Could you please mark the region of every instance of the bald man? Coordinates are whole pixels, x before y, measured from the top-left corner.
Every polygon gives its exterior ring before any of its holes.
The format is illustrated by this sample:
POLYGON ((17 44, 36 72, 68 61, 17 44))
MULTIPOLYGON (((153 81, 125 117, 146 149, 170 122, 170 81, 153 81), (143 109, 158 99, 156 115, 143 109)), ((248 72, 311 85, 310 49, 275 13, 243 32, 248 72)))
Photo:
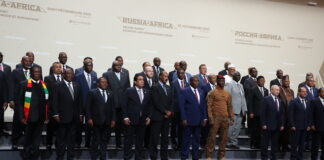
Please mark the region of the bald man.
MULTIPOLYGON (((31 66, 29 67, 37 66, 41 68, 41 66, 35 63, 34 62, 35 58, 34 53, 29 51, 30 52, 26 52, 25 56, 28 56, 29 57, 31 62, 31 66)), ((16 65, 16 69, 19 68, 23 68, 23 64, 21 63, 20 63, 16 65)))

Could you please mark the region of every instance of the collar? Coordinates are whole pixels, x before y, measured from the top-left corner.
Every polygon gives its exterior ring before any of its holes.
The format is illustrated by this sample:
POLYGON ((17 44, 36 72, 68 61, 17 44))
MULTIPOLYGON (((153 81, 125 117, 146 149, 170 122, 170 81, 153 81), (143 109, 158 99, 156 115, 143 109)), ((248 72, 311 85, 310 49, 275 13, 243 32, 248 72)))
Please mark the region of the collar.
POLYGON ((90 76, 91 72, 89 73, 84 70, 84 75, 88 75, 89 74, 90 76))
POLYGON ((135 86, 135 88, 138 92, 139 90, 142 91, 143 89, 144 88, 139 88, 135 86))
POLYGON ((303 102, 303 100, 306 102, 305 98, 303 98, 299 96, 298 97, 301 102, 303 102))
POLYGON ((163 87, 165 84, 160 81, 159 80, 159 84, 163 87))
POLYGON ((190 87, 192 91, 196 90, 198 93, 198 88, 194 89, 196 88, 193 88, 190 84, 190 87))
POLYGON ((324 103, 324 99, 323 98, 319 96, 320 101, 323 103, 324 103))
POLYGON ((39 84, 40 82, 40 80, 36 81, 37 80, 32 79, 32 82, 39 84))
POLYGON ((279 98, 271 93, 272 98, 275 100, 276 97, 277 99, 279 98))
POLYGON ((56 79, 58 75, 59 76, 61 77, 59 78, 63 77, 59 74, 54 74, 56 73, 53 74, 56 79))
POLYGON ((65 84, 66 82, 67 87, 69 83, 73 84, 71 80, 71 82, 68 82, 68 81, 64 79, 65 84))
POLYGON ((103 91, 107 91, 105 90, 104 90, 98 87, 98 88, 101 94, 103 91))

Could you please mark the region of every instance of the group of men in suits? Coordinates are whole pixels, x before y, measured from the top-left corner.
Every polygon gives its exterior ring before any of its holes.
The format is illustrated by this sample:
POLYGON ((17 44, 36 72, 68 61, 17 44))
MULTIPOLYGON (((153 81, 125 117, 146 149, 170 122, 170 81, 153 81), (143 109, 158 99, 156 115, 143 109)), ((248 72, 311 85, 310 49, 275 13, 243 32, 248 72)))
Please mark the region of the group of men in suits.
MULTIPOLYGON (((199 66, 199 73, 195 75, 188 74, 186 61, 179 61, 174 64, 174 70, 168 73, 161 67, 161 59, 156 56, 153 60, 153 66, 148 62, 143 62, 143 71, 135 74, 132 85, 130 81, 129 71, 123 67, 123 57, 117 56, 110 67, 99 79, 93 68, 93 59, 85 56, 82 67, 75 69, 67 65, 67 55, 64 51, 58 54, 58 62, 54 62, 50 68, 50 74, 43 79, 41 66, 33 62, 35 58, 33 52, 28 52, 22 57, 21 61, 12 72, 10 66, 3 63, 3 55, 0 51, 0 105, 9 106, 14 109, 12 132, 12 148, 16 149, 20 138, 24 132, 25 137, 23 158, 28 159, 36 159, 39 155, 38 147, 41 141, 41 133, 45 123, 47 127, 46 144, 48 149, 52 148, 54 136, 57 155, 57 159, 62 159, 67 151, 67 159, 74 159, 74 147, 80 147, 82 140, 82 131, 86 132, 85 147, 91 148, 91 159, 106 159, 106 149, 111 133, 115 131, 116 139, 116 148, 124 149, 124 159, 131 159, 133 155, 132 146, 135 145, 135 159, 142 159, 144 147, 148 148, 150 159, 158 159, 157 145, 160 141, 160 159, 168 159, 168 136, 171 132, 171 143, 173 148, 181 151, 181 159, 188 159, 190 145, 192 145, 192 159, 199 159, 199 146, 206 149, 206 157, 210 159, 215 146, 215 138, 218 133, 220 141, 219 146, 218 159, 223 159, 225 155, 225 148, 240 149, 238 145, 238 137, 242 123, 247 115, 251 148, 262 148, 262 159, 268 159, 267 147, 271 140, 271 158, 275 159, 280 134, 285 128, 289 128, 291 136, 291 159, 302 159, 304 148, 312 144, 312 159, 316 159, 318 154, 319 141, 323 139, 324 128, 322 124, 324 90, 315 88, 313 75, 308 73, 305 81, 298 89, 297 97, 288 103, 285 109, 281 94, 282 87, 288 82, 282 70, 277 70, 277 78, 270 82, 270 93, 264 86, 265 80, 264 76, 259 76, 256 67, 249 67, 249 74, 241 79, 241 75, 229 61, 224 64, 225 70, 219 72, 219 75, 207 74, 207 67, 204 63, 199 66), (122 133, 125 139, 122 145, 122 133)), ((0 128, 3 135, 3 113, 5 108, 1 107, 0 114, 0 128)))

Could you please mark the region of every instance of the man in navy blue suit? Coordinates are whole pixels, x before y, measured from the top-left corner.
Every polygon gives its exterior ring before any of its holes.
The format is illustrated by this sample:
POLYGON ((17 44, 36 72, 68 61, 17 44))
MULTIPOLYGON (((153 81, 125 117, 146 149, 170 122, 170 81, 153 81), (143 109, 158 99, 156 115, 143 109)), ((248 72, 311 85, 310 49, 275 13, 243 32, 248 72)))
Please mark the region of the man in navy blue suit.
MULTIPOLYGON (((180 61, 179 64, 179 69, 183 69, 185 73, 184 80, 188 83, 189 83, 189 79, 190 79, 192 75, 190 73, 186 72, 187 68, 187 64, 186 61, 180 61)), ((173 81, 174 81, 178 79, 178 74, 173 74, 173 79, 172 77, 173 81)))
MULTIPOLYGON (((208 92, 214 89, 215 87, 216 89, 216 82, 217 78, 215 74, 212 74, 208 75, 208 80, 209 82, 201 88, 204 92, 205 93, 205 97, 207 96, 208 92)), ((206 142, 207 144, 207 139, 209 131, 210 126, 209 126, 208 122, 205 127, 203 127, 201 131, 201 135, 200 144, 202 148, 205 148, 206 142)), ((207 105, 205 106, 206 108, 206 112, 207 110, 207 105)))
POLYGON ((198 88, 199 82, 198 77, 190 77, 190 87, 185 88, 181 91, 179 107, 180 107, 181 120, 184 127, 182 143, 181 154, 181 159, 187 159, 189 154, 189 150, 190 142, 192 143, 192 159, 197 160, 198 158, 199 144, 201 131, 201 127, 206 125, 207 121, 206 104, 204 91, 198 88))
POLYGON ((284 109, 280 99, 278 97, 280 90, 278 85, 275 85, 271 86, 271 95, 264 98, 261 107, 260 116, 261 120, 262 132, 262 144, 261 159, 263 160, 267 160, 268 158, 268 148, 269 142, 271 139, 271 158, 272 160, 276 160, 276 154, 278 147, 278 141, 279 131, 282 131, 284 128, 284 109))
MULTIPOLYGON (((306 78, 306 83, 303 87, 307 89, 307 95, 306 100, 311 101, 316 99, 318 94, 318 90, 315 86, 315 82, 313 76, 312 78, 311 76, 306 78)), ((310 151, 310 147, 312 131, 308 131, 306 134, 306 138, 305 149, 306 151, 310 151)))
POLYGON ((207 70, 207 66, 205 64, 201 64, 199 67, 199 72, 196 76, 198 77, 199 81, 199 88, 201 88, 205 85, 208 84, 208 79, 207 70))
POLYGON ((122 107, 123 115, 123 121, 125 126, 124 153, 124 159, 127 160, 131 159, 133 155, 132 148, 135 140, 135 159, 143 159, 143 148, 144 135, 146 126, 150 124, 151 118, 151 108, 152 110, 151 94, 148 90, 144 88, 144 77, 141 75, 135 75, 134 82, 135 86, 127 89, 123 95, 122 107))
POLYGON ((321 142, 321 148, 322 152, 320 157, 322 158, 320 159, 324 159, 324 151, 323 153, 324 147, 324 102, 324 88, 320 88, 318 91, 319 93, 319 97, 314 100, 313 99, 310 103, 311 107, 311 114, 310 118, 311 128, 313 131, 311 157, 312 160, 316 160, 318 156, 319 143, 320 144, 321 142))
POLYGON ((290 128, 292 132, 291 143, 291 160, 302 160, 303 158, 304 145, 306 133, 306 129, 308 132, 310 129, 310 108, 309 101, 306 100, 307 93, 306 88, 302 87, 298 89, 298 97, 293 100, 289 103, 288 110, 288 125, 290 128), (298 147, 298 152, 297 150, 298 147))
MULTIPOLYGON (((87 62, 89 63, 84 63, 84 71, 80 73, 74 77, 74 81, 78 83, 80 86, 81 95, 82 99, 82 104, 84 104, 85 105, 88 99, 88 94, 91 89, 93 89, 97 88, 97 76, 93 70, 93 63, 91 62, 87 62)), ((79 124, 81 125, 77 127, 76 139, 76 143, 77 147, 79 147, 82 141, 82 124, 79 124)), ((85 147, 90 147, 91 133, 91 128, 87 125, 86 124, 85 133, 86 131, 85 147)), ((82 113, 85 113, 85 109, 83 106, 82 111, 82 113)))
POLYGON ((174 65, 174 70, 169 72, 169 76, 168 77, 170 85, 172 84, 173 80, 173 75, 177 73, 177 71, 180 67, 180 63, 179 62, 175 62, 174 65))
POLYGON ((174 115, 172 120, 171 131, 171 140, 173 149, 179 149, 181 148, 182 136, 182 127, 180 124, 179 102, 180 92, 183 89, 189 86, 189 85, 184 79, 185 75, 185 71, 183 69, 179 69, 177 72, 177 76, 178 78, 173 81, 171 86, 172 86, 173 95, 174 99, 174 115), (177 138, 179 140, 176 140, 176 136, 177 138))

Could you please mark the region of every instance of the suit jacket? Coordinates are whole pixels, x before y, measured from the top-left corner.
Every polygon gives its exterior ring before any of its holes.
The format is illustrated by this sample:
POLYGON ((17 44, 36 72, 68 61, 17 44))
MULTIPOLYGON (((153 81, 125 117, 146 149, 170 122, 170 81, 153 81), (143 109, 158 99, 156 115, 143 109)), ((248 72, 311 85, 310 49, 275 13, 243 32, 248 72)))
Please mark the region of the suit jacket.
MULTIPOLYGON (((28 120, 27 122, 44 122, 48 113, 46 113, 46 107, 47 102, 45 98, 45 93, 43 88, 40 82, 37 84, 33 82, 32 83, 31 94, 32 94, 31 98, 28 120)), ((21 120, 25 118, 24 115, 24 110, 25 94, 27 90, 27 81, 24 81, 20 83, 18 98, 18 107, 17 105, 18 110, 18 114, 19 120, 21 120)))
POLYGON ((113 71, 109 71, 107 72, 103 73, 103 77, 105 77, 108 81, 109 86, 108 87, 109 90, 113 90, 111 91, 115 94, 113 94, 114 104, 115 102, 115 108, 121 108, 121 103, 123 100, 123 98, 121 98, 125 95, 123 95, 126 90, 126 89, 130 87, 130 81, 128 76, 124 72, 120 72, 120 81, 113 71))
POLYGON ((114 108, 113 95, 112 91, 106 90, 107 97, 107 101, 105 102, 103 98, 102 94, 98 88, 96 89, 90 90, 88 96, 89 97, 87 102, 86 105, 86 112, 85 117, 86 115, 86 120, 92 119, 94 124, 99 126, 102 125, 106 124, 110 125, 110 122, 116 120, 115 110, 114 108))
MULTIPOLYGON (((126 68, 122 68, 121 71, 121 72, 125 73, 126 77, 128 77, 129 80, 129 72, 126 68)), ((106 71, 109 72, 107 71, 112 71, 112 68, 110 68, 106 71)))
POLYGON ((258 86, 256 86, 252 88, 251 92, 252 93, 248 95, 247 100, 248 114, 254 114, 256 116, 260 116, 260 112, 262 105, 263 99, 268 96, 269 92, 265 87, 263 87, 264 97, 262 94, 260 91, 258 86))
POLYGON ((22 68, 17 68, 19 69, 14 69, 12 73, 11 72, 10 84, 9 97, 9 101, 12 101, 17 102, 17 98, 19 90, 20 83, 27 80, 25 76, 22 68))
POLYGON ((280 128, 280 127, 284 126, 284 108, 282 104, 281 105, 281 101, 278 97, 279 105, 279 112, 278 110, 274 100, 270 94, 269 96, 268 96, 264 98, 262 103, 260 117, 261 121, 261 125, 264 126, 264 125, 267 126, 267 130, 279 130, 280 128))
POLYGON ((166 94, 160 83, 156 83, 152 88, 152 101, 153 105, 152 112, 152 120, 155 121, 162 121, 164 120, 164 116, 166 111, 175 112, 173 111, 174 105, 173 92, 170 86, 169 85, 165 85, 166 89, 166 94))
POLYGON ((229 84, 228 82, 224 88, 226 90, 231 94, 232 98, 233 113, 238 115, 239 114, 245 114, 246 111, 247 113, 247 108, 245 96, 244 91, 242 84, 239 83, 233 80, 229 84))
POLYGON ((205 76, 206 76, 207 83, 201 74, 197 74, 196 77, 198 77, 199 81, 199 88, 203 88, 201 87, 205 85, 208 84, 208 77, 207 73, 205 76))
MULTIPOLYGON (((156 66, 152 66, 154 72, 153 79, 155 83, 156 81, 156 84, 159 80, 159 76, 155 67, 156 66)), ((164 68, 163 68, 159 66, 158 69, 159 67, 160 73, 164 71, 164 68)))
POLYGON ((84 72, 82 73, 80 73, 74 77, 74 81, 78 83, 80 87, 81 96, 83 103, 83 104, 87 104, 86 103, 88 96, 88 94, 89 90, 97 88, 97 77, 95 73, 96 72, 92 72, 90 73, 91 77, 91 85, 90 89, 86 78, 84 72))
POLYGON ((222 76, 227 75, 227 71, 225 69, 223 70, 218 73, 220 75, 224 75, 222 76))
POLYGON ((144 88, 150 91, 152 90, 153 85, 156 85, 154 84, 159 83, 157 82, 152 78, 151 79, 151 84, 152 82, 151 87, 149 85, 148 80, 145 75, 144 80, 144 88))
MULTIPOLYGON (((207 85, 202 86, 202 88, 201 88, 204 92, 205 94, 205 98, 207 96, 208 92, 212 90, 211 85, 210 87, 210 83, 205 84, 207 85)), ((215 87, 216 89, 216 84, 215 87)))
MULTIPOLYGON (((3 106, 4 101, 5 102, 8 102, 9 91, 8 88, 6 76, 4 72, 2 71, 0 71, 0 106, 3 106)), ((1 107, 2 108, 4 107, 1 107)))
POLYGON ((246 79, 250 78, 250 75, 246 75, 242 77, 240 81, 240 82, 243 86, 246 79))
POLYGON ((168 79, 171 87, 173 80, 173 75, 177 72, 174 70, 172 71, 170 71, 168 77, 168 79))
POLYGON ((308 89, 308 88, 305 84, 304 89, 305 87, 307 91, 307 95, 306 99, 309 101, 316 99, 318 96, 318 89, 314 87, 313 88, 313 95, 310 91, 310 89, 308 89))
POLYGON ((122 105, 123 115, 123 119, 127 118, 131 121, 131 125, 145 125, 146 118, 151 118, 152 104, 151 99, 151 95, 147 89, 143 88, 142 87, 144 96, 141 104, 140 99, 140 98, 137 91, 135 87, 132 87, 127 89, 123 95, 122 105))
POLYGON ((310 125, 314 125, 316 129, 316 131, 324 132, 324 105, 322 103, 320 98, 319 97, 311 101, 310 102, 311 110, 310 121, 310 125))
MULTIPOLYGON (((186 72, 185 71, 186 78, 186 82, 189 83, 190 81, 190 79, 192 76, 190 73, 186 72)), ((178 80, 178 77, 176 71, 173 75, 173 79, 172 77, 173 81, 178 80)))
POLYGON ((80 87, 78 83, 72 81, 74 94, 74 100, 72 97, 68 88, 67 84, 63 81, 62 81, 56 84, 55 84, 54 94, 53 92, 52 109, 50 110, 54 112, 50 114, 53 115, 59 115, 60 121, 59 123, 78 123, 80 120, 80 115, 83 115, 82 111, 82 107, 83 105, 81 100, 81 96, 80 87))
POLYGON ((192 87, 187 87, 181 91, 180 98, 179 102, 180 101, 179 105, 180 110, 181 120, 187 120, 188 127, 189 126, 199 126, 201 125, 203 120, 207 119, 206 107, 205 94, 200 88, 197 88, 200 98, 200 102, 198 102, 197 98, 196 98, 194 93, 191 88, 192 87))
POLYGON ((296 127, 297 130, 303 130, 310 126, 310 111, 311 113, 309 101, 305 100, 306 106, 306 110, 302 102, 299 97, 297 97, 290 102, 288 108, 288 126, 292 127, 296 127))
POLYGON ((245 96, 247 97, 250 93, 253 87, 257 86, 256 80, 255 82, 252 77, 247 78, 245 81, 244 79, 244 83, 243 87, 244 85, 245 96))
MULTIPOLYGON (((47 87, 49 94, 49 106, 50 112, 49 110, 50 116, 54 116, 50 114, 54 112, 50 110, 53 108, 52 107, 51 104, 52 106, 53 92, 55 88, 55 84, 60 82, 61 81, 57 81, 55 76, 53 75, 55 74, 51 74, 51 75, 45 77, 45 81, 44 81, 47 87)), ((61 80, 63 80, 62 76, 61 75, 61 80)))
MULTIPOLYGON (((53 74, 52 67, 52 65, 49 70, 49 75, 53 74)), ((73 68, 67 65, 65 65, 66 69, 72 69, 73 71, 73 68)), ((63 65, 63 64, 62 63, 62 65, 63 65)))
MULTIPOLYGON (((23 68, 22 64, 20 63, 16 65, 16 69, 21 68, 23 68)), ((31 66, 31 67, 36 66, 41 67, 39 68, 43 68, 41 66, 35 63, 34 62, 31 66)))
MULTIPOLYGON (((75 69, 75 76, 76 76, 81 73, 84 73, 84 68, 82 67, 75 69)), ((93 71, 96 77, 97 77, 97 73, 94 71, 93 71)))
POLYGON ((5 84, 7 85, 7 89, 9 90, 9 86, 12 84, 10 84, 11 80, 11 67, 9 65, 2 63, 3 67, 3 69, 4 75, 6 79, 6 83, 5 84))
MULTIPOLYGON (((178 81, 178 79, 177 79, 173 81, 171 86, 172 86, 173 97, 174 103, 174 112, 178 112, 180 111, 179 108, 179 104, 180 92, 182 89, 178 81)), ((189 86, 189 84, 185 82, 185 88, 189 86)))
POLYGON ((270 81, 270 88, 272 85, 276 85, 281 86, 281 85, 278 79, 277 78, 270 81))

